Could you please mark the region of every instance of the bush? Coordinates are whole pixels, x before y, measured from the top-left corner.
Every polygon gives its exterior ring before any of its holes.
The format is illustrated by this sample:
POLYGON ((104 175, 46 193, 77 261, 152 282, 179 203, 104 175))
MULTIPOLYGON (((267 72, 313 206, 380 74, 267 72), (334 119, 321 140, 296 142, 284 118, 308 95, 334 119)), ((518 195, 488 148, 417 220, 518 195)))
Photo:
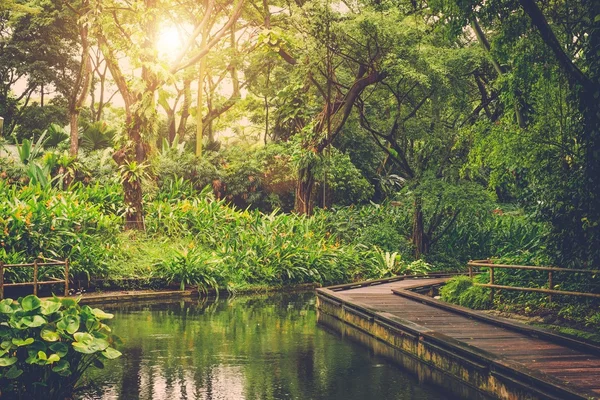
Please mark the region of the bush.
POLYGON ((61 300, 57 298, 41 300, 32 294, 17 301, 10 299, 0 300, 0 390, 2 395, 16 398, 57 399, 61 400, 70 396, 76 388, 85 370, 92 366, 102 368, 104 361, 118 357, 122 354, 113 347, 118 340, 112 333, 109 327, 101 322, 114 316, 99 309, 93 309, 88 306, 81 307, 76 300, 66 298, 61 300))
POLYGON ((36 103, 31 104, 23 109, 18 118, 17 125, 14 131, 16 138, 20 141, 24 139, 29 139, 35 137, 39 137, 52 123, 63 126, 69 123, 67 108, 61 102, 59 98, 53 100, 48 104, 46 104, 42 107, 36 103))
POLYGON ((342 153, 336 149, 332 148, 330 157, 325 156, 319 164, 314 177, 320 182, 326 181, 328 189, 332 192, 332 204, 339 206, 346 206, 365 203, 372 199, 375 189, 373 185, 364 177, 359 169, 355 167, 347 154, 342 153))
POLYGON ((247 285, 275 285, 314 282, 326 283, 346 281, 352 276, 373 276, 377 262, 373 256, 374 250, 366 246, 351 244, 345 245, 328 232, 323 214, 311 217, 276 212, 264 214, 256 210, 240 211, 227 205, 224 200, 217 201, 206 196, 175 202, 155 202, 148 205, 147 229, 150 234, 166 233, 171 236, 191 235, 199 251, 210 253, 219 276, 231 287, 247 285))
MULTIPOLYGON (((176 147, 172 148, 166 148, 161 151, 153 161, 153 168, 160 197, 164 197, 165 192, 172 196, 178 194, 170 192, 173 183, 179 180, 189 182, 194 191, 201 191, 207 186, 212 185, 213 181, 220 179, 220 175, 216 167, 209 162, 206 158, 199 159, 192 153, 184 151, 183 147, 176 147)), ((185 192, 188 196, 192 194, 185 192)), ((171 197, 175 199, 180 197, 171 197)))
POLYGON ((98 194, 102 191, 110 191, 110 188, 80 188, 74 192, 63 192, 49 188, 43 189, 38 186, 26 186, 20 189, 14 186, 10 186, 0 181, 0 198, 4 199, 0 204, 0 251, 10 257, 15 254, 22 258, 19 262, 26 262, 40 256, 63 259, 70 258, 73 274, 79 274, 100 276, 107 271, 107 249, 115 240, 115 236, 121 227, 121 219, 117 216, 104 212, 106 198, 98 194))
POLYGON ((492 306, 489 289, 474 285, 471 278, 464 276, 459 276, 449 280, 440 290, 440 293, 442 300, 473 309, 487 309, 492 306))
POLYGON ((180 282, 180 290, 185 290, 186 286, 196 286, 198 290, 207 293, 209 289, 218 290, 226 281, 223 276, 221 271, 218 270, 217 265, 220 260, 208 252, 196 247, 191 242, 188 248, 183 249, 181 252, 176 252, 174 256, 159 263, 159 268, 156 274, 161 278, 166 279, 168 283, 176 282, 180 282))
POLYGON ((327 230, 337 237, 341 242, 360 244, 369 247, 377 247, 388 252, 398 252, 404 260, 413 260, 413 251, 412 246, 408 239, 410 235, 411 217, 406 207, 394 207, 387 203, 380 205, 374 204, 356 207, 345 207, 335 208, 330 211, 317 211, 317 215, 326 220, 327 230))

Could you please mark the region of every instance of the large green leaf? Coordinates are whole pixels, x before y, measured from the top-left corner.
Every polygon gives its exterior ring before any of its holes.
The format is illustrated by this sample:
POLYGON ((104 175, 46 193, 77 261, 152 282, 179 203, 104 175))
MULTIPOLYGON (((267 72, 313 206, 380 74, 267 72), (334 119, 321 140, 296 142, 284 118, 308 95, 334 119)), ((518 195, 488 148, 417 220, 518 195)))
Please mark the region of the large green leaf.
POLYGON ((92 311, 94 315, 97 318, 101 320, 106 319, 111 319, 115 316, 113 314, 104 312, 100 309, 96 308, 95 307, 92 311))
POLYGON ((57 354, 52 354, 48 357, 47 362, 47 364, 52 364, 59 361, 60 359, 59 355, 57 354))
POLYGON ((0 313, 6 314, 10 314, 14 313, 14 310, 12 306, 13 300, 11 299, 5 299, 1 301, 0 302, 0 313))
POLYGON ((86 354, 95 354, 93 353, 104 351, 109 345, 108 341, 104 340, 105 339, 96 338, 88 333, 77 332, 74 336, 76 342, 73 342, 72 345, 75 351, 86 354))
POLYGON ((6 373, 4 376, 5 378, 10 379, 15 379, 20 376, 23 372, 24 371, 16 367, 16 365, 13 365, 6 373))
POLYGON ((123 354, 116 349, 109 347, 102 352, 102 355, 108 359, 114 359, 119 357, 123 354))
POLYGON ((61 357, 64 357, 68 352, 68 346, 64 343, 60 342, 56 342, 49 346, 49 348, 61 357))
POLYGON ((80 322, 80 317, 72 315, 67 315, 57 322, 57 329, 65 331, 70 334, 75 334, 79 330, 80 322))
POLYGON ((57 362, 55 366, 52 369, 52 371, 57 373, 63 376, 69 376, 71 373, 70 368, 70 364, 67 360, 61 359, 61 360, 57 362))
POLYGON ((39 327, 43 325, 47 322, 42 316, 38 315, 33 315, 35 316, 26 316, 21 319, 22 324, 28 327, 32 328, 39 327))
POLYGON ((18 361, 17 357, 0 357, 0 367, 6 367, 14 364, 18 361))
POLYGON ((41 302, 42 315, 49 315, 58 311, 59 311, 62 306, 61 302, 59 301, 50 300, 46 300, 41 302))
POLYGON ((44 340, 50 342, 55 342, 59 340, 60 339, 60 335, 51 327, 46 327, 42 329, 40 333, 40 337, 44 340))
POLYGON ((12 341, 13 344, 18 347, 26 346, 32 344, 34 341, 34 339, 32 338, 23 339, 17 338, 13 338, 12 341))
POLYGON ((24 311, 32 311, 40 307, 41 307, 41 301, 37 296, 33 295, 29 295, 27 296, 21 300, 21 305, 24 311))

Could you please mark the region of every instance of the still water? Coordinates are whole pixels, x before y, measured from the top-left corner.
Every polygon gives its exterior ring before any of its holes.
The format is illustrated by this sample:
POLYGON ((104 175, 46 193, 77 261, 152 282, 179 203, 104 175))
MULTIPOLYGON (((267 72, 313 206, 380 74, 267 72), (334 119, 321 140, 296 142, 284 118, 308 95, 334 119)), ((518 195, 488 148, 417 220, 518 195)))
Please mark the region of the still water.
POLYGON ((222 300, 203 302, 176 302, 157 304, 110 306, 102 307, 116 314, 111 323, 113 331, 123 339, 122 357, 108 363, 104 370, 96 370, 89 374, 95 385, 81 394, 79 399, 198 399, 215 400, 268 399, 387 400, 424 399, 447 400, 451 399, 442 389, 423 383, 419 383, 416 377, 386 359, 374 355, 369 348, 343 338, 318 324, 314 293, 272 294, 266 296, 238 297, 222 300))

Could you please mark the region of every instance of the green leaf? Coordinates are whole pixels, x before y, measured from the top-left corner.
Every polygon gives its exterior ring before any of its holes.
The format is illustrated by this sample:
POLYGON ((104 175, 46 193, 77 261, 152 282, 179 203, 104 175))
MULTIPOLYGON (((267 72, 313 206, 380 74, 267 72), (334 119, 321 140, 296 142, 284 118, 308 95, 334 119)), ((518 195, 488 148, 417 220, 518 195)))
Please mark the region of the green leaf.
POLYGON ((70 298, 64 298, 60 300, 62 304, 65 308, 69 308, 72 307, 77 306, 78 302, 78 300, 70 298))
POLYGON ((59 302, 61 301, 48 300, 44 300, 46 301, 42 301, 41 307, 42 311, 41 311, 43 315, 49 315, 58 311, 59 311, 62 306, 63 305, 59 302))
POLYGON ((60 342, 56 342, 49 346, 49 348, 61 357, 64 357, 68 352, 68 346, 64 343, 60 342))
POLYGON ((20 376, 23 372, 23 370, 19 369, 14 365, 6 372, 6 373, 4 376, 5 378, 10 379, 15 379, 20 376))
POLYGON ((6 367, 14 364, 18 361, 17 357, 1 357, 0 360, 0 367, 6 367))
POLYGON ((95 307, 92 311, 95 317, 101 320, 106 319, 111 319, 115 316, 113 314, 107 313, 100 309, 96 308, 95 307))
POLYGON ((75 341, 80 342, 86 344, 88 344, 92 342, 94 338, 90 333, 82 332, 78 332, 73 335, 75 340, 75 341))
POLYGON ((42 341, 36 340, 36 341, 27 347, 28 352, 33 351, 35 352, 40 351, 46 351, 47 349, 47 345, 42 341))
POLYGON ((21 319, 21 323, 26 326, 32 328, 38 327, 43 325, 47 322, 42 316, 38 315, 33 315, 35 316, 26 316, 21 319))
POLYGON ((47 364, 52 364, 59 361, 60 359, 59 355, 57 354, 52 354, 48 357, 47 362, 47 364))
POLYGON ((38 351, 37 356, 38 359, 43 360, 47 360, 47 356, 45 352, 41 351, 38 351))
POLYGON ((32 311, 40 307, 41 305, 41 301, 37 296, 33 295, 29 295, 27 296, 21 300, 21 307, 22 307, 24 311, 32 311))
POLYGON ((108 359, 115 359, 121 356, 122 354, 121 352, 113 348, 109 347, 107 348, 102 353, 102 355, 108 359))
POLYGON ((74 350, 80 353, 87 354, 94 354, 96 351, 89 344, 85 344, 80 342, 73 342, 72 345, 74 350))
POLYGON ((6 314, 10 314, 14 313, 14 309, 12 308, 13 300, 11 299, 5 299, 1 301, 0 302, 0 313, 6 314))
POLYGON ((35 341, 34 340, 33 338, 22 339, 18 338, 13 338, 12 340, 12 344, 16 345, 18 347, 26 346, 31 344, 35 341))
POLYGON ((85 354, 92 354, 103 351, 108 348, 109 344, 106 340, 102 339, 95 338, 87 333, 78 333, 80 337, 75 339, 78 341, 71 343, 75 351, 85 354))
POLYGON ((57 329, 65 331, 70 334, 73 334, 79 330, 80 322, 79 316, 67 315, 57 322, 57 329))
POLYGON ((69 376, 71 373, 70 368, 70 364, 67 360, 61 359, 61 360, 57 362, 55 366, 52 369, 52 371, 57 373, 62 376, 69 376))
POLYGON ((89 332, 93 332, 98 330, 100 328, 101 324, 100 322, 93 318, 89 319, 87 319, 85 323, 87 331, 89 332))
POLYGON ((51 327, 46 327, 42 329, 40 333, 40 337, 44 340, 50 342, 55 342, 59 340, 60 339, 60 335, 51 327))

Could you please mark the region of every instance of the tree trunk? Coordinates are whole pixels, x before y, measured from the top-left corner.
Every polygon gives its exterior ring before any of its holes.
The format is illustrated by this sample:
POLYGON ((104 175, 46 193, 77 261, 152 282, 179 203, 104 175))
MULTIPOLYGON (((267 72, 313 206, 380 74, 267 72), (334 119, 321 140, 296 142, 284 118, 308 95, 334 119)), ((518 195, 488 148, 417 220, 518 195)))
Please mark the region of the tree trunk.
POLYGON ((125 230, 145 230, 144 217, 143 212, 142 193, 141 182, 137 179, 131 182, 127 181, 123 181, 124 195, 124 200, 127 210, 125 214, 125 230))
POLYGON ((313 211, 313 200, 314 178, 312 170, 310 166, 299 169, 295 195, 295 209, 298 214, 311 215, 313 211))
MULTIPOLYGON (((125 216, 125 230, 145 230, 144 217, 142 184, 141 183, 141 177, 128 175, 126 171, 122 171, 121 175, 123 183, 124 195, 124 201, 126 209, 125 216)), ((132 127, 128 132, 128 136, 133 143, 133 147, 125 147, 114 153, 113 158, 120 167, 135 161, 139 166, 145 162, 148 146, 142 139, 141 133, 143 124, 139 122, 132 127)))
POLYGON ((178 139, 179 144, 183 142, 185 138, 185 132, 186 128, 187 120, 190 115, 189 110, 191 102, 191 84, 192 82, 190 78, 186 76, 183 82, 183 103, 179 123, 176 134, 178 139))
POLYGON ((412 236, 412 241, 414 248, 414 255, 415 259, 419 259, 422 255, 427 254, 428 250, 428 238, 424 228, 422 205, 422 201, 421 197, 417 195, 414 201, 413 227, 412 236))
POLYGON ((167 117, 168 137, 168 141, 170 145, 172 145, 176 139, 177 131, 176 123, 175 118, 175 109, 174 109, 167 111, 167 117))
POLYGON ((79 111, 71 111, 70 114, 70 155, 77 158, 78 152, 79 137, 78 134, 78 123, 79 111))

